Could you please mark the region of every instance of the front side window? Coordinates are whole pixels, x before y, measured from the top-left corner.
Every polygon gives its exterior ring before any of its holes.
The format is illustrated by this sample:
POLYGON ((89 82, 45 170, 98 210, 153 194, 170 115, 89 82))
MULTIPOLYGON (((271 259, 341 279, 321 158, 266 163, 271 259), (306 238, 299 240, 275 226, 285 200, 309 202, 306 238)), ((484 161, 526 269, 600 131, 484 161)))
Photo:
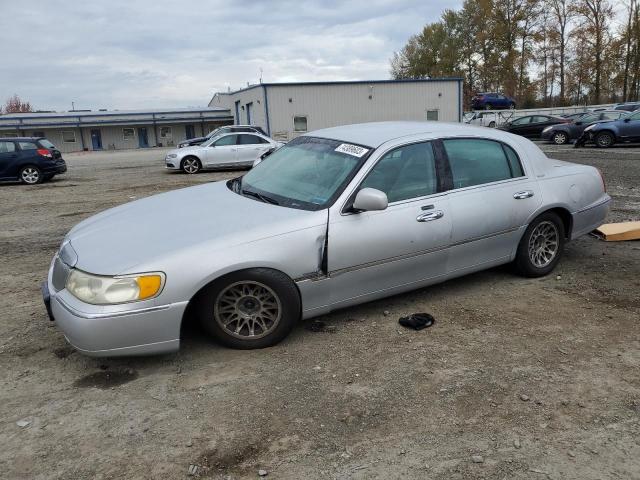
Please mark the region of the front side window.
POLYGON ((532 117, 524 117, 516 119, 511 123, 514 125, 522 125, 530 123, 532 117))
POLYGON ((445 139, 443 143, 450 165, 454 189, 462 188, 494 182, 508 179, 523 176, 522 168, 515 152, 509 147, 495 141, 483 139, 445 139))
POLYGON ((374 188, 384 192, 387 196, 390 203, 429 195, 437 193, 437 181, 435 159, 431 142, 408 145, 398 148, 384 155, 367 175, 360 188, 374 188))
POLYGON ((74 131, 62 131, 62 139, 64 143, 76 143, 76 136, 74 131))
POLYGON ((14 142, 0 141, 0 153, 10 153, 15 152, 16 148, 14 142))
POLYGON ((281 205, 299 209, 314 210, 325 208, 333 202, 352 178, 371 152, 372 148, 329 139, 302 136, 295 139, 273 153, 263 162, 257 165, 243 177, 239 189, 256 192, 274 199, 281 205))
POLYGON ((294 116, 294 131, 297 132, 306 132, 307 130, 307 117, 305 116, 294 116))
POLYGON ((237 135, 227 135, 225 136, 220 138, 214 142, 215 147, 222 146, 236 145, 237 135))
POLYGON ((640 111, 638 112, 636 112, 629 116, 630 120, 640 120, 640 111))
POLYGON ((38 148, 36 144, 31 142, 18 142, 21 149, 22 150, 35 150, 38 148))
POLYGON ((549 117, 543 116, 536 116, 532 117, 531 123, 541 123, 545 122, 549 120, 549 117))

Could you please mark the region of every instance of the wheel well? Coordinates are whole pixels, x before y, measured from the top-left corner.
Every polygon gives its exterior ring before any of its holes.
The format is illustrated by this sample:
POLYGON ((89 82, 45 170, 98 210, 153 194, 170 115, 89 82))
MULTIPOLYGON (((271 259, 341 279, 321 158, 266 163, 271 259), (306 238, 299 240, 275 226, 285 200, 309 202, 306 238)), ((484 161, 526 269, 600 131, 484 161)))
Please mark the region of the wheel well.
POLYGON ((610 129, 602 129, 595 133, 595 136, 597 136, 601 134, 602 133, 607 133, 611 135, 615 140, 617 137, 614 131, 610 129))
MULTIPOLYGON (((228 276, 242 271, 255 269, 259 268, 265 270, 272 270, 288 277, 294 285, 301 300, 301 294, 298 286, 289 275, 282 271, 277 269, 266 267, 250 267, 248 268, 243 268, 236 270, 230 271, 211 280, 205 284, 190 298, 182 317, 181 328, 185 325, 185 321, 189 321, 193 316, 193 307, 206 288, 216 283, 221 281, 228 276)), ((300 301, 301 308, 302 310, 302 301, 300 301)))
POLYGON ((569 211, 561 207, 557 207, 544 212, 542 213, 552 212, 557 214, 561 219, 563 223, 565 234, 565 238, 567 239, 571 238, 571 232, 573 225, 573 219, 569 211))

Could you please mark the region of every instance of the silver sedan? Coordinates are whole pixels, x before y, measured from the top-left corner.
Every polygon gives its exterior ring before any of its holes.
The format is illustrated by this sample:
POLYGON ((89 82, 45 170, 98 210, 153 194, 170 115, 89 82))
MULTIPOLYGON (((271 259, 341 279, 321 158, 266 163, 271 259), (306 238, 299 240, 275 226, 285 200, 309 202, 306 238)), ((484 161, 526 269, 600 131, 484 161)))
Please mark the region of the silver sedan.
POLYGON ((309 133, 288 143, 242 177, 164 193, 113 208, 81 222, 69 232, 54 259, 42 291, 51 316, 73 346, 88 355, 105 356, 161 353, 178 350, 185 312, 193 313, 215 340, 227 346, 244 349, 267 347, 285 338, 297 322, 342 308, 425 286, 509 262, 524 276, 534 277, 549 274, 559 262, 566 242, 589 232, 603 223, 611 202, 597 168, 550 159, 530 141, 501 131, 443 123, 385 122, 337 127, 309 133))
POLYGON ((185 147, 171 150, 166 154, 165 161, 166 168, 172 170, 181 170, 189 174, 194 174, 206 169, 232 167, 251 167, 255 161, 260 159, 279 148, 283 144, 257 132, 246 132, 244 133, 228 133, 214 136, 200 145, 185 147))

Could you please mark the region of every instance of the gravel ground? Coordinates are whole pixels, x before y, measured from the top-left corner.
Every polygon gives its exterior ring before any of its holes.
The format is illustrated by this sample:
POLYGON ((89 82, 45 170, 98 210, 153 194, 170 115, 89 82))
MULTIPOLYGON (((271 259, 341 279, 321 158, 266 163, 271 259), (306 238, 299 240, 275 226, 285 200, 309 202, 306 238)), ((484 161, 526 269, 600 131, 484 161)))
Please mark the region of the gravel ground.
MULTIPOLYGON (((106 208, 163 191, 235 176, 234 172, 206 173, 194 176, 166 172, 162 167, 163 150, 68 154, 69 174, 35 187, 0 185, 0 292, 0 477, 9 479, 206 478, 258 478, 260 470, 270 478, 563 479, 640 479, 640 242, 606 243, 587 236, 569 244, 555 274, 541 279, 518 278, 507 268, 498 268, 414 292, 344 310, 300 325, 287 340, 275 347, 257 351, 232 351, 210 342, 196 326, 187 328, 180 353, 150 358, 91 359, 74 352, 46 317, 38 287, 64 234, 77 222, 106 208), (421 311, 431 312, 437 319, 435 326, 417 333, 399 328, 398 316, 421 311)), ((599 166, 605 174, 614 201, 611 220, 640 219, 640 148, 617 148, 606 150, 545 146, 551 157, 599 166)))

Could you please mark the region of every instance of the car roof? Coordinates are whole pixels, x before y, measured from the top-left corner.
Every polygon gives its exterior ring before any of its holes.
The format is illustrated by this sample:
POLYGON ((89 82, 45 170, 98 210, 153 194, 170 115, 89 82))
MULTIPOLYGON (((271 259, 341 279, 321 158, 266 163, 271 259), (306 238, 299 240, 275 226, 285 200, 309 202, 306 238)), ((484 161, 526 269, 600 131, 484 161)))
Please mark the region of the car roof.
POLYGON ((36 141, 44 138, 46 137, 0 137, 0 140, 23 141, 36 141))
POLYGON ((348 142, 375 148, 389 141, 408 136, 421 134, 437 136, 462 136, 467 135, 475 137, 482 136, 486 138, 513 139, 510 134, 497 130, 457 123, 417 121, 387 121, 356 124, 327 128, 307 133, 303 136, 318 137, 348 142))

